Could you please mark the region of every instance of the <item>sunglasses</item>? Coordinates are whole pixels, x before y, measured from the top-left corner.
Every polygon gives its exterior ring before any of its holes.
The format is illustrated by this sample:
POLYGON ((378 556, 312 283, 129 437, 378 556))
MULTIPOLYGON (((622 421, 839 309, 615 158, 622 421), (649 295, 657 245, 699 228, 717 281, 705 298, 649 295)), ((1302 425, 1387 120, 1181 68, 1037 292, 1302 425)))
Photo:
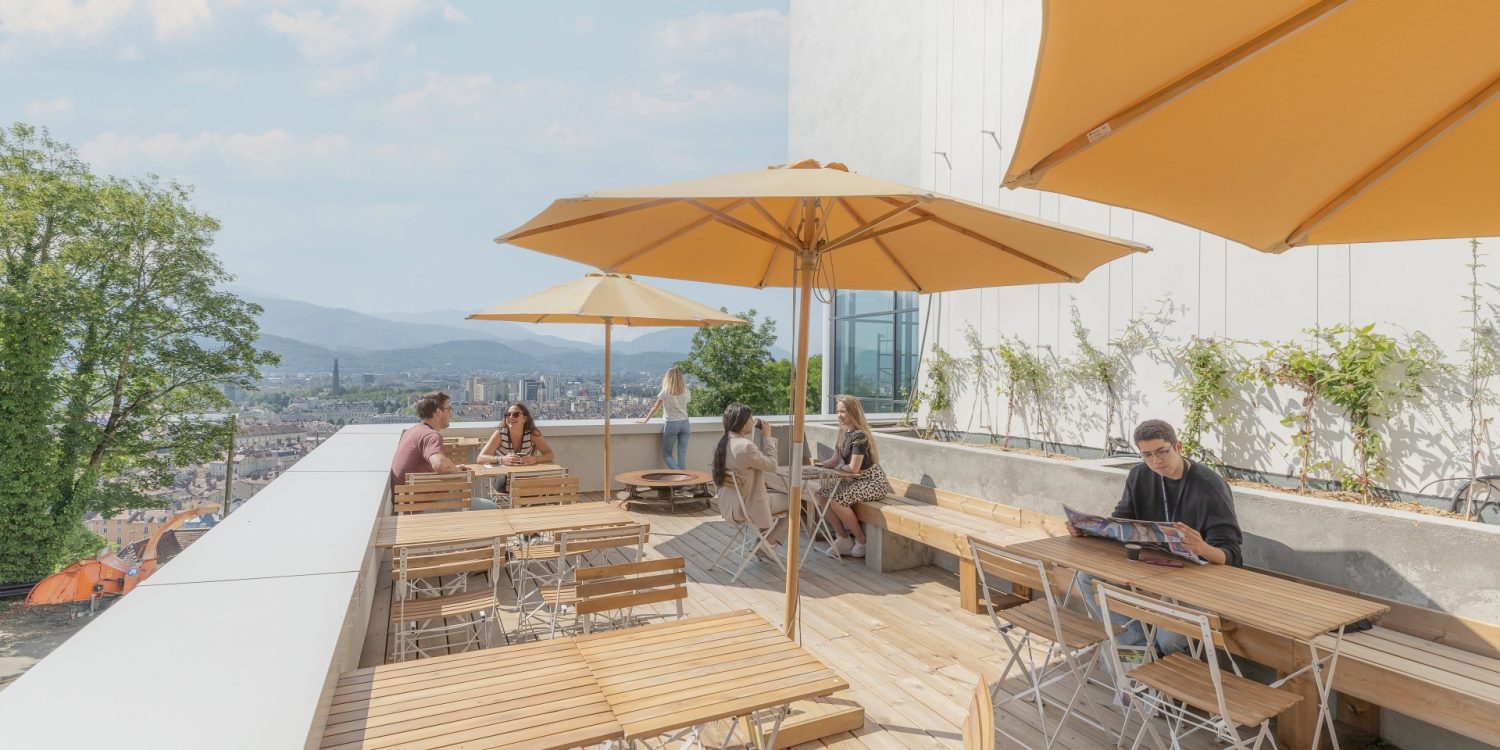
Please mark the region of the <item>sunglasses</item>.
POLYGON ((525 417, 524 413, 520 412, 509 412, 505 415, 507 418, 512 417, 525 417))

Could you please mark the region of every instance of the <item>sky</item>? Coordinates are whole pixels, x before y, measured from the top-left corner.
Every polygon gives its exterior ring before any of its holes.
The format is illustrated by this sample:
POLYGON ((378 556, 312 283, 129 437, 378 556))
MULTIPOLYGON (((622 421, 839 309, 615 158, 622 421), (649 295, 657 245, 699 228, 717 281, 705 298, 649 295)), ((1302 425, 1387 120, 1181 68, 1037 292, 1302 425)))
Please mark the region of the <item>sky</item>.
MULTIPOLYGON (((73 145, 98 173, 137 178, 151 173, 195 186, 195 205, 222 222, 215 248, 239 286, 298 300, 372 313, 479 309, 568 281, 590 270, 578 264, 491 242, 561 196, 759 168, 787 161, 787 2, 463 2, 444 0, 333 0, 322 2, 239 0, 0 0, 0 121, 44 126, 57 139, 73 145)), ((781 335, 789 334, 791 295, 785 290, 757 290, 661 280, 660 287, 736 312, 753 307, 778 319, 781 335)), ((599 331, 552 325, 544 332, 590 339, 599 331)))

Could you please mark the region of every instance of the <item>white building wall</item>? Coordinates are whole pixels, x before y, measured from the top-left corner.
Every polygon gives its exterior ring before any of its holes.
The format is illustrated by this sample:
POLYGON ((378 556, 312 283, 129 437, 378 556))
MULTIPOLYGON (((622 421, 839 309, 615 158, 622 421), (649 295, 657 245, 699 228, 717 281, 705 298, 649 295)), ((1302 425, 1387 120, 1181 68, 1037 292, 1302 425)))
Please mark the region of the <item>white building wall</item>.
MULTIPOLYGON (((1376 323, 1383 332, 1425 331, 1457 361, 1466 330, 1468 240, 1297 248, 1281 255, 1263 254, 1194 229, 1137 212, 1044 192, 998 187, 1019 134, 1040 39, 1041 9, 1037 0, 792 0, 788 157, 843 161, 856 171, 1147 244, 1155 252, 1115 261, 1078 284, 985 289, 923 296, 924 345, 939 345, 958 357, 969 353, 964 331, 973 325, 987 346, 1012 336, 1063 359, 1075 353, 1068 308, 1074 299, 1096 345, 1119 335, 1130 317, 1155 309, 1169 296, 1180 308, 1169 336, 1225 337, 1249 341, 1292 338, 1309 326, 1376 323)), ((1204 443, 1231 465, 1277 473, 1294 471, 1289 429, 1278 424, 1297 398, 1291 391, 1252 392, 1247 388, 1239 392, 1236 421, 1224 434, 1207 436, 1204 443)), ((1436 477, 1467 474, 1463 451, 1449 433, 1467 430, 1467 418, 1455 396, 1448 416, 1405 417, 1391 434, 1393 458, 1385 485, 1413 491, 1436 477)), ((1171 368, 1140 357, 1124 414, 1127 425, 1152 416, 1180 422, 1182 407, 1166 388, 1171 368)), ((998 395, 962 393, 946 423, 980 433, 1003 430, 1006 406, 998 395)), ((1072 413, 1061 418, 1057 437, 1063 442, 1099 447, 1104 440, 1102 407, 1073 400, 1072 413)), ((1349 454, 1345 425, 1335 413, 1323 412, 1320 437, 1335 458, 1349 454)), ((1481 281, 1500 284, 1500 261, 1493 258, 1481 281)), ((1030 436, 1018 417, 1013 434, 1030 436)))

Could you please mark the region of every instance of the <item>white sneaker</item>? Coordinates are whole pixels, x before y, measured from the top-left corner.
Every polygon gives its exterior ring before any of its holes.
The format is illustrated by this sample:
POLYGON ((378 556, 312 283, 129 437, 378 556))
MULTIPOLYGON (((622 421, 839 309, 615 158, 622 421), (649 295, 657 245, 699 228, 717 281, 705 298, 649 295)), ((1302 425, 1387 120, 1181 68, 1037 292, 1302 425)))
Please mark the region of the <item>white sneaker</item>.
POLYGON ((863 558, 865 555, 865 544, 860 542, 854 542, 849 552, 845 553, 847 556, 855 558, 863 558))
POLYGON ((852 538, 847 536, 838 536, 831 546, 831 547, 839 556, 846 556, 850 554, 855 546, 852 538))

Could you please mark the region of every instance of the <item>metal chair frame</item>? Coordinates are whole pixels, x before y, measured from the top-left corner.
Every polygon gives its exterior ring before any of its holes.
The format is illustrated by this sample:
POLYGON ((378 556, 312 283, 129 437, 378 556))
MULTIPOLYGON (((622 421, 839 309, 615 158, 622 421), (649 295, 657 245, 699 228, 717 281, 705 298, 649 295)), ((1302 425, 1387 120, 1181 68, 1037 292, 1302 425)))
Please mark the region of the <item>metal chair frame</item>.
MULTIPOLYGON (((1101 646, 1106 640, 1102 635, 1092 643, 1076 648, 1069 646, 1064 634, 1060 611, 1067 601, 1060 603, 1053 590, 1048 564, 1040 560, 1019 555, 970 536, 969 545, 986 611, 1007 645, 1010 655, 999 679, 991 689, 992 708, 1019 700, 1029 700, 1036 708, 1041 732, 1049 749, 1056 742, 1068 720, 1074 716, 1100 730, 1109 733, 1096 705, 1085 689, 1098 666, 1101 646), (1005 610, 994 605, 989 578, 991 574, 1043 594, 1051 627, 1047 632, 1034 632, 1005 618, 1005 610), (1049 734, 1046 704, 1057 702, 1046 697, 1045 688, 1071 678, 1072 691, 1055 726, 1049 734), (1019 666, 1029 686, 1020 692, 996 701, 1003 684, 1019 666), (1046 642, 1046 654, 1038 661, 1033 643, 1038 640, 1046 642), (1076 713, 1075 709, 1081 700, 1091 717, 1076 713)), ((1024 746, 1024 742, 1002 728, 996 728, 1000 733, 1024 746)))
POLYGON ((557 635, 559 616, 573 604, 573 586, 577 585, 574 573, 578 568, 610 563, 611 552, 618 552, 623 564, 642 560, 649 529, 644 523, 632 525, 559 531, 552 540, 523 540, 523 552, 538 547, 555 549, 556 555, 540 556, 521 566, 518 588, 521 592, 517 600, 519 615, 518 631, 535 635, 544 621, 549 638, 557 635), (633 555, 624 551, 634 547, 633 555))
POLYGON ((396 559, 395 575, 396 615, 394 619, 395 661, 400 662, 410 657, 430 657, 437 646, 427 646, 423 643, 438 638, 445 653, 455 653, 450 637, 458 633, 462 638, 458 652, 491 646, 485 636, 486 626, 492 622, 506 644, 511 640, 499 616, 499 579, 505 557, 503 544, 497 539, 491 541, 401 548, 396 559), (446 574, 461 580, 465 589, 471 573, 483 572, 487 574, 491 606, 454 616, 464 618, 450 625, 445 618, 407 616, 407 603, 419 599, 429 608, 444 598, 458 595, 444 587, 434 587, 424 582, 432 576, 413 575, 423 569, 452 571, 446 574), (483 558, 478 553, 482 551, 489 552, 483 558), (443 624, 434 624, 438 619, 444 619, 443 624))
MULTIPOLYGON (((772 513, 773 524, 769 529, 759 529, 750 522, 744 499, 744 495, 739 486, 735 474, 731 471, 725 474, 734 487, 737 507, 732 515, 745 519, 736 523, 735 535, 710 565, 732 573, 731 583, 735 582, 758 551, 767 556, 785 572, 786 566, 783 556, 772 542, 770 536, 782 518, 790 512, 772 513), (732 572, 724 563, 731 550, 735 552, 739 562, 732 572)), ((717 497, 718 503, 724 500, 721 492, 717 497)))

